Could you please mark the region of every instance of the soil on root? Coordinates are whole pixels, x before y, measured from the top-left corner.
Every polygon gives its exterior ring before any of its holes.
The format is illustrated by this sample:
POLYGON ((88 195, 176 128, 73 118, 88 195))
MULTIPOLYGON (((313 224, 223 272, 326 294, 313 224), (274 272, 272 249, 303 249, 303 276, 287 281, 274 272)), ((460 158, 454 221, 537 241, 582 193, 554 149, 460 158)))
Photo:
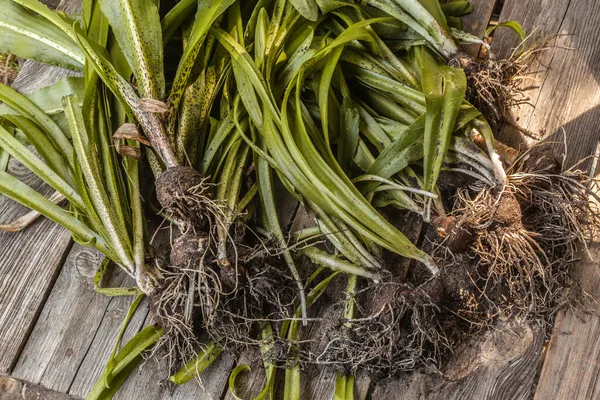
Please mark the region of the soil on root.
POLYGON ((167 169, 164 173, 160 175, 156 181, 156 195, 158 200, 165 212, 176 220, 188 225, 192 228, 202 228, 206 231, 206 226, 214 224, 214 219, 222 218, 223 211, 221 206, 213 200, 213 186, 198 172, 193 168, 185 166, 178 166, 167 169))
MULTIPOLYGON (((486 188, 479 185, 453 184, 452 175, 444 176, 442 188, 443 197, 452 199, 450 214, 435 219, 426 232, 423 248, 439 262, 440 275, 434 279, 422 268, 392 268, 404 261, 384 256, 385 265, 395 272, 377 283, 360 280, 355 297, 355 316, 347 320, 342 317, 347 300, 343 285, 344 279, 337 278, 316 305, 310 309, 314 335, 293 342, 276 336, 266 360, 283 369, 298 361, 302 366, 319 365, 347 372, 363 371, 379 379, 392 377, 403 371, 440 369, 454 350, 498 321, 515 317, 547 327, 551 325, 556 311, 566 304, 572 304, 577 287, 568 272, 600 225, 598 208, 589 198, 591 181, 582 173, 571 171, 559 173, 551 169, 534 170, 544 162, 533 162, 528 169, 509 175, 507 184, 502 190, 486 188), (313 314, 319 310, 319 304, 328 304, 325 312, 313 314)), ((173 242, 169 266, 162 271, 165 278, 163 285, 151 302, 157 320, 164 326, 173 368, 190 359, 202 344, 211 339, 235 353, 243 348, 261 348, 260 328, 270 322, 274 332, 280 332, 283 321, 294 317, 298 303, 296 287, 285 266, 268 243, 253 243, 246 238, 235 237, 236 248, 230 247, 227 252, 234 261, 232 270, 224 271, 211 236, 187 231, 173 242)), ((306 278, 310 269, 299 268, 306 278)), ((398 217, 398 227, 408 221, 398 217)))
POLYGON ((482 57, 475 58, 467 54, 459 53, 449 61, 449 65, 458 67, 464 70, 467 80, 466 99, 480 111, 486 119, 494 125, 501 121, 505 121, 514 126, 527 135, 534 137, 538 136, 518 126, 510 115, 510 109, 529 102, 526 92, 530 86, 534 83, 534 79, 528 75, 529 68, 535 61, 539 53, 545 49, 548 40, 533 44, 527 49, 519 48, 524 51, 515 52, 507 59, 499 60, 489 51, 482 57))
MULTIPOLYGON (((357 316, 351 320, 340 318, 343 307, 341 298, 336 311, 339 318, 327 317, 329 324, 323 328, 312 362, 328 365, 347 372, 366 371, 376 378, 390 378, 401 372, 421 369, 440 370, 460 346, 487 331, 497 322, 515 319, 532 323, 546 329, 551 327, 557 311, 566 305, 579 306, 579 301, 584 294, 570 277, 569 271, 581 257, 585 257, 586 243, 598 234, 600 215, 597 201, 591 201, 593 182, 583 173, 575 171, 556 173, 550 168, 535 170, 530 167, 527 171, 509 175, 507 185, 501 190, 480 187, 447 186, 443 189, 453 194, 454 203, 448 215, 436 218, 426 232, 424 249, 436 259, 441 271, 439 277, 432 279, 417 268, 412 268, 402 277, 363 287, 356 296, 357 316)), ((543 161, 531 165, 545 165, 543 161)))
POLYGON ((295 282, 286 275, 287 269, 274 250, 270 250, 266 241, 250 246, 238 239, 234 249, 232 244, 227 252, 233 262, 225 266, 220 262, 215 244, 210 234, 198 234, 188 231, 175 238, 171 248, 170 261, 161 271, 164 278, 159 288, 149 301, 154 318, 163 328, 165 333, 159 346, 166 352, 172 372, 194 357, 200 347, 211 340, 223 347, 235 352, 248 347, 257 347, 262 343, 260 339, 260 325, 266 321, 275 322, 291 318, 296 291, 295 282))

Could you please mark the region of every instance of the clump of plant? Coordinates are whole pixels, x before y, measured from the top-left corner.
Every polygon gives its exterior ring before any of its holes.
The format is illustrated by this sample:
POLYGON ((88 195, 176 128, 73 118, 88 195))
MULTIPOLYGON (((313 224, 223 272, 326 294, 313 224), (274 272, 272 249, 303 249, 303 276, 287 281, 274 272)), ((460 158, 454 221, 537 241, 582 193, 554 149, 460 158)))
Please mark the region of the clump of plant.
MULTIPOLYGON (((119 338, 106 369, 88 398, 111 397, 147 349, 166 354, 173 384, 185 383, 208 367, 223 352, 253 347, 260 349, 268 382, 258 398, 273 397, 278 370, 285 369, 284 399, 299 399, 301 366, 321 363, 337 368, 336 396, 352 398, 353 373, 361 368, 378 377, 426 366, 437 367, 473 324, 514 316, 545 319, 564 303, 562 292, 568 268, 598 221, 588 197, 588 183, 580 173, 528 172, 518 167, 507 176, 489 123, 464 96, 473 91, 496 112, 513 94, 489 91, 508 74, 500 64, 478 64, 475 73, 466 73, 474 61, 458 57, 458 43, 482 41, 460 31, 459 16, 471 10, 468 1, 406 0, 385 1, 223 0, 166 2, 159 8, 154 1, 85 1, 80 19, 50 10, 36 0, 0 0, 1 50, 84 73, 27 96, 0 85, 0 192, 30 207, 35 213, 4 228, 18 231, 40 214, 68 227, 76 241, 95 247, 108 257, 96 276, 97 289, 109 295, 138 295, 124 323, 124 328, 143 295, 148 295, 156 326, 146 328, 120 350, 119 338), (5 171, 10 156, 20 161, 57 191, 49 200, 5 171), (330 328, 323 326, 318 339, 300 340, 302 328, 320 317, 316 305, 333 303, 330 328), (115 264, 136 280, 136 288, 102 288, 102 273, 115 264), (312 215, 303 227, 289 227, 291 218, 278 212, 294 200, 312 215), (412 216, 437 228, 425 247, 402 219, 412 216), (170 228, 166 253, 158 245, 156 225, 170 228), (489 71, 493 86, 471 82, 489 71), (32 144, 40 158, 27 148, 32 144)), ((241 364, 231 373, 230 386, 235 396, 235 377, 251 367, 241 364)))

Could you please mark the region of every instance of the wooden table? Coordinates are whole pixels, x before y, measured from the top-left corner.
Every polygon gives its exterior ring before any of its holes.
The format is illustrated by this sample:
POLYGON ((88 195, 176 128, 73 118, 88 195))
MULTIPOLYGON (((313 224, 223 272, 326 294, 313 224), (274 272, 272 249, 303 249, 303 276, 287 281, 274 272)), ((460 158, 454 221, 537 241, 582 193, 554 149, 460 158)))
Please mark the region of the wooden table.
MULTIPOLYGON (((20 234, 0 233, 0 399, 68 399, 85 397, 104 367, 124 316, 132 299, 124 297, 110 298, 94 293, 92 278, 101 258, 96 252, 73 243, 68 232, 47 220, 39 220, 20 234)), ((456 356, 449 378, 413 373, 392 382, 374 384, 366 377, 358 377, 356 388, 357 398, 388 399, 500 399, 600 399, 600 318, 596 315, 581 315, 571 309, 558 314, 554 332, 548 342, 542 329, 512 321, 472 343, 456 356)), ((600 37, 600 2, 592 0, 504 0, 499 21, 516 20, 535 38, 557 35, 554 39, 556 45, 542 54, 538 64, 533 66, 537 87, 530 92, 531 104, 514 111, 519 124, 531 131, 544 133, 555 145, 559 156, 564 150, 563 142, 568 144, 567 164, 595 153, 600 135, 600 37)), ((156 382, 167 374, 150 361, 130 377, 117 395, 116 399, 233 399, 227 390, 227 380, 234 363, 233 357, 226 354, 202 375, 202 386, 194 381, 176 388, 172 394, 156 382)), ((65 75, 65 71, 26 62, 13 87, 23 92, 48 85, 65 75)), ((332 397, 334 376, 314 369, 303 373, 303 399, 327 399, 332 397)), ((464 28, 480 36, 489 23, 496 0, 471 0, 476 11, 465 20, 464 28)), ((600 273, 595 262, 585 262, 577 271, 584 286, 594 295, 600 295, 600 273)), ((492 50, 500 56, 506 56, 517 43, 510 31, 497 31, 492 50)), ((261 370, 240 376, 240 393, 246 398, 264 383, 261 370)), ((142 305, 133 318, 123 340, 130 338, 149 321, 148 308, 142 305)), ((23 214, 24 209, 5 198, 0 198, 0 223, 23 214)), ((10 171, 42 191, 46 190, 21 166, 11 162, 10 171)), ((71 12, 77 9, 76 0, 62 0, 58 6, 71 12)), ((125 276, 113 276, 114 285, 125 283, 125 276)), ((503 130, 503 137, 517 139, 509 130, 503 130)), ((241 354, 241 362, 250 358, 252 354, 241 354)))

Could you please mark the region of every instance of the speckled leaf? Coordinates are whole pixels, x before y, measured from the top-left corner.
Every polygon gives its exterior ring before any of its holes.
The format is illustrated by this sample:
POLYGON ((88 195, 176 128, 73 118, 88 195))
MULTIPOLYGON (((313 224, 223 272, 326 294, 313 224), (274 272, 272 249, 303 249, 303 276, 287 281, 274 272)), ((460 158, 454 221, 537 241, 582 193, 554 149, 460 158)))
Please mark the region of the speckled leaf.
POLYGON ((0 51, 12 53, 20 57, 75 70, 81 70, 84 62, 84 56, 74 41, 58 27, 39 15, 34 15, 21 6, 10 0, 0 0, 0 51))
POLYGON ((290 0, 290 2, 299 13, 305 18, 311 21, 315 21, 318 19, 318 15, 319 9, 316 0, 290 0))
POLYGON ((163 99, 165 95, 165 84, 163 60, 162 30, 157 6, 155 0, 100 0, 101 8, 108 20, 119 44, 135 75, 141 96, 156 99, 163 99))
POLYGON ((180 61, 169 99, 173 107, 177 108, 187 85, 192 68, 201 49, 204 41, 212 25, 225 10, 234 3, 234 0, 209 0, 199 2, 199 4, 191 34, 180 61))

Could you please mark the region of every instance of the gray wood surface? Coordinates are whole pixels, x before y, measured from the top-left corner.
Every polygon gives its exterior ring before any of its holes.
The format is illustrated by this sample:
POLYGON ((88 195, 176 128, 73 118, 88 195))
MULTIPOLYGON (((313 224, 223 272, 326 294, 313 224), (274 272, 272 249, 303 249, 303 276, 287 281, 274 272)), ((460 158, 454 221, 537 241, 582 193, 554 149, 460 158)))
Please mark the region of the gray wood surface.
MULTIPOLYGON (((532 388, 543 342, 543 335, 538 335, 535 329, 514 322, 488 333, 456 353, 456 358, 444 369, 445 375, 428 375, 420 373, 410 374, 393 381, 380 383, 375 386, 371 399, 423 400, 508 400, 529 399, 532 393, 532 388)), ((546 399, 560 399, 554 396, 546 399)))
MULTIPOLYGON (((497 1, 483 0, 471 0, 473 11, 472 13, 462 18, 462 29, 482 39, 490 21, 496 2, 497 1)), ((480 45, 466 45, 462 47, 464 52, 473 56, 477 56, 481 47, 480 45)))
MULTIPOLYGON (((564 158, 566 165, 570 166, 594 153, 600 134, 597 125, 600 118, 600 52, 597 45, 597 32, 600 21, 600 3, 595 0, 535 0, 526 2, 520 1, 507 1, 501 15, 500 21, 518 20, 531 36, 529 43, 541 42, 544 38, 548 39, 547 50, 539 54, 539 59, 531 68, 533 80, 528 80, 526 85, 535 85, 535 89, 528 91, 530 104, 521 106, 514 114, 520 126, 545 138, 546 142, 551 143, 558 161, 564 158)), ((506 29, 499 30, 493 46, 500 55, 505 55, 518 44, 513 33, 506 29)), ((531 141, 522 142, 513 129, 508 135, 513 145, 524 144, 531 144, 531 141)), ((586 163, 583 167, 588 167, 591 163, 586 163)))
MULTIPOLYGON (((26 340, 71 245, 70 235, 66 230, 47 220, 40 219, 19 234, 0 232, 0 373, 9 373, 26 340)), ((73 73, 68 71, 26 61, 12 86, 17 90, 24 93, 53 84, 59 79, 73 73)), ((8 167, 10 172, 34 188, 46 194, 50 193, 49 188, 36 178, 18 162, 12 159, 8 167)), ((27 212, 25 208, 0 195, 0 224, 11 221, 27 212)), ((63 1, 61 8, 69 12, 76 11, 79 1, 63 1)))
MULTIPOLYGON (((600 55, 597 44, 597 28, 600 22, 600 4, 593 0, 566 0, 544 1, 537 0, 528 2, 507 1, 501 16, 501 20, 519 19, 528 32, 533 32, 533 40, 554 36, 548 45, 548 50, 541 54, 539 62, 532 66, 537 87, 530 95, 532 105, 524 105, 516 114, 521 125, 531 131, 538 132, 546 137, 548 142, 557 142, 552 145, 559 160, 564 159, 567 166, 573 165, 580 159, 594 154, 600 137, 597 127, 600 120, 600 55), (567 148, 566 157, 564 142, 567 148)), ((600 370, 598 362, 600 355, 599 345, 600 322, 597 315, 586 315, 577 310, 567 309, 558 315, 534 398, 541 400, 550 399, 596 399, 600 397, 598 381, 600 370)), ((600 281, 597 261, 581 263, 577 273, 581 284, 594 296, 600 295, 598 288, 600 281)), ((517 43, 508 31, 497 36, 497 47, 507 49, 517 43)), ((592 254, 596 261, 600 254, 597 249, 592 254)), ((588 167, 588 162, 581 167, 588 167)))
POLYGON ((73 400, 74 398, 63 393, 53 391, 43 387, 9 377, 5 376, 0 376, 0 400, 17 400, 15 399, 24 400, 73 400))
MULTIPOLYGON (((535 396, 535 400, 556 399, 590 400, 600 398, 600 313, 600 304, 596 302, 591 302, 585 305, 595 313, 585 313, 580 310, 570 309, 564 310, 558 315, 549 345, 535 396)), ((596 261, 589 260, 581 265, 576 274, 582 288, 597 299, 600 295, 600 268, 597 260, 600 259, 600 245, 595 244, 591 252, 593 257, 596 261)))
MULTIPOLYGON (((0 235, 0 371, 8 372, 16 362, 14 376, 80 398, 85 396, 103 369, 132 298, 108 298, 95 294, 91 286, 91 275, 99 259, 94 252, 76 245, 69 251, 70 241, 67 233, 48 221, 41 220, 19 235, 0 235), (19 255, 13 249, 28 249, 27 254, 19 255), (53 285, 65 257, 65 266, 53 285), (41 308, 50 288, 51 292, 45 305, 41 308), (32 331, 38 312, 40 316, 32 331)), ((518 20, 535 37, 544 37, 556 33, 566 34, 557 38, 557 46, 542 54, 533 68, 538 88, 530 93, 532 106, 523 106, 515 115, 528 130, 542 131, 554 141, 566 131, 570 162, 594 152, 600 133, 594 126, 600 121, 597 108, 600 98, 596 77, 600 66, 593 33, 598 23, 600 4, 593 0, 506 0, 500 20, 518 20)), ((432 374, 410 374, 395 381, 372 384, 366 376, 356 380, 356 399, 528 399, 533 390, 544 344, 544 334, 536 328, 513 322, 508 326, 500 326, 460 352, 444 376, 432 374)), ((600 333, 600 321, 597 316, 581 315, 568 311, 559 315, 536 393, 536 399, 595 399, 600 397, 598 383, 600 348, 596 339, 600 333)), ((234 362, 233 356, 227 354, 202 375, 200 383, 194 381, 173 390, 156 382, 167 375, 164 367, 151 359, 131 376, 117 395, 117 399, 233 399, 227 392, 227 379, 234 362)), ((330 399, 333 392, 334 374, 330 371, 314 369, 302 372, 302 384, 311 399, 330 399)), ((472 0, 476 13, 465 22, 464 28, 480 35, 488 24, 494 1, 472 0)), ((261 390, 265 374, 259 366, 239 377, 238 393, 245 399, 261 390)), ((65 72, 31 69, 26 62, 18 81, 38 84, 65 72)), ((506 56, 517 43, 508 30, 496 32, 493 48, 497 54, 506 56)), ((131 322, 124 340, 128 339, 149 322, 146 305, 142 305, 131 322)), ((588 286, 597 289, 600 279, 596 263, 582 265, 582 275, 588 278, 588 286)), ((0 214, 4 219, 24 212, 6 199, 0 199, 0 214)), ((259 355, 248 352, 241 354, 238 364, 257 360, 259 355)), ((11 165, 12 171, 29 179, 18 165, 11 165)), ((124 277, 117 274, 112 279, 113 283, 123 282, 124 277)), ((64 399, 45 395, 34 398, 64 399)), ((0 400, 4 382, 0 377, 0 400)), ((14 380, 15 388, 24 383, 14 380)), ((298 222, 307 216, 299 215, 298 222)))
MULTIPOLYGON (((92 343, 95 338, 112 299, 96 293, 93 287, 93 277, 103 258, 97 251, 75 244, 70 252, 50 295, 43 308, 36 325, 20 356, 12 376, 62 392, 68 392, 92 343)), ((108 283, 112 285, 123 284, 124 274, 116 274, 108 283)), ((132 299, 122 299, 127 302, 132 299)))
MULTIPOLYGON (((93 339, 77 370, 73 382, 67 390, 72 396, 85 398, 105 368, 112 350, 114 346, 124 318, 133 300, 132 296, 121 296, 111 298, 97 330, 94 334, 93 339)), ((123 337, 123 344, 127 343, 142 327, 145 319, 148 313, 147 307, 141 304, 131 320, 123 337)), ((126 280, 127 285, 134 282, 126 280)))

